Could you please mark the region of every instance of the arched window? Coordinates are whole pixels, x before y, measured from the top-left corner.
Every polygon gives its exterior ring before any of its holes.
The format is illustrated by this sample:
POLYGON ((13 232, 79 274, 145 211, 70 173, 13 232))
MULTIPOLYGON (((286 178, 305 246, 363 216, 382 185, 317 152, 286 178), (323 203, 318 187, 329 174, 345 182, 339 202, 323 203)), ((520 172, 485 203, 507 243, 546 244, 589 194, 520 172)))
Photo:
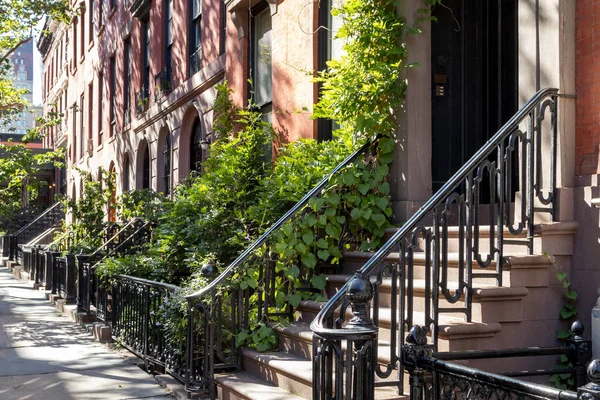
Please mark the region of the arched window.
POLYGON ((142 189, 149 189, 150 187, 150 160, 149 149, 147 145, 144 151, 143 161, 142 182, 142 189))
POLYGON ((202 141, 203 141, 202 130, 199 117, 197 118, 194 123, 192 130, 190 150, 190 171, 201 171, 201 164, 203 160, 203 156, 202 141))
POLYGON ((164 146, 163 155, 164 170, 163 174, 164 186, 164 193, 168 196, 170 192, 170 185, 171 163, 171 143, 170 134, 167 134, 165 138, 165 142, 164 146))
POLYGON ((123 179, 123 192, 126 192, 130 190, 129 179, 129 168, 130 170, 129 162, 129 158, 128 154, 125 154, 122 171, 123 179))

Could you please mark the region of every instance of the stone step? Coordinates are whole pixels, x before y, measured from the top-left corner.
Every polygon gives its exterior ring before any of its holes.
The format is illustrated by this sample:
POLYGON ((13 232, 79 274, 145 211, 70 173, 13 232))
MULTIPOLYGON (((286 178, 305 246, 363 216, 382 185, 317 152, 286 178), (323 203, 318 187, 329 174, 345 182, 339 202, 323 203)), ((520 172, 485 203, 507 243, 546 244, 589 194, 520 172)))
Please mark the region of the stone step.
MULTIPOLYGON (((534 236, 533 245, 533 254, 539 254, 546 253, 558 256, 572 254, 572 238, 578 227, 577 221, 566 221, 564 222, 551 222, 540 224, 535 224, 533 232, 534 236)), ((504 253, 513 255, 520 254, 527 254, 527 231, 525 230, 517 235, 513 235, 508 228, 503 228, 504 239, 512 242, 504 244, 504 253)), ((489 225, 481 225, 479 228, 479 249, 482 254, 489 254, 490 244, 489 239, 491 230, 489 225)), ((458 252, 458 240, 460 232, 458 226, 448 226, 448 244, 450 252, 458 252)), ((389 239, 399 228, 389 228, 386 230, 385 239, 389 239)), ((419 244, 422 248, 422 242, 419 238, 419 244)), ((496 236, 498 232, 494 232, 496 236)))
POLYGON ((237 372, 239 373, 219 374, 214 375, 217 387, 217 397, 221 400, 300 400, 302 398, 287 391, 281 388, 271 384, 262 379, 258 378, 247 373, 237 372))
MULTIPOLYGON (((312 361, 292 354, 281 352, 275 352, 261 353, 248 349, 242 349, 243 371, 253 377, 253 383, 260 383, 255 380, 257 378, 264 381, 268 384, 267 390, 272 390, 271 387, 276 386, 285 392, 279 392, 280 394, 291 393, 292 395, 307 399, 312 399, 312 361)), ((387 387, 377 387, 375 390, 375 398, 380 400, 395 399, 407 399, 408 396, 398 395, 393 388, 387 387)), ((257 386, 255 390, 261 390, 257 386)))
MULTIPOLYGON (((505 256, 502 272, 503 286, 546 287, 549 283, 548 270, 553 264, 549 257, 542 255, 511 255, 505 256)), ((341 269, 344 274, 352 274, 366 264, 373 254, 369 252, 346 252, 344 256, 341 269)), ((488 267, 481 267, 476 260, 472 260, 472 270, 473 274, 489 275, 472 278, 474 283, 482 285, 497 285, 496 277, 491 275, 496 273, 496 261, 492 261, 488 267)), ((457 282, 460 264, 466 267, 466 257, 460 257, 459 253, 450 253, 447 258, 447 278, 449 282, 457 282)), ((413 257, 413 278, 418 279, 425 279, 427 258, 425 252, 414 252, 413 257)), ((400 256, 397 252, 388 255, 385 260, 386 263, 399 262, 400 256)), ((433 261, 430 256, 429 262, 433 261)))
MULTIPOLYGON (((472 320, 479 322, 519 322, 522 318, 522 300, 528 295, 529 291, 526 287, 500 287, 489 285, 479 285, 473 289, 472 306, 472 320)), ((392 279, 385 278, 379 288, 379 298, 378 307, 380 311, 380 316, 385 315, 391 305, 392 295, 392 279)), ((425 297, 426 281, 422 279, 413 279, 413 309, 418 312, 425 311, 425 297)), ((329 275, 326 290, 329 297, 336 293, 353 275, 329 275)), ((439 308, 456 309, 465 308, 463 293, 457 302, 449 302, 440 290, 439 297, 439 308)), ((458 285, 450 282, 448 286, 449 293, 453 296, 458 285)), ((376 279, 372 278, 372 283, 376 279)), ((373 303, 372 308, 376 307, 373 303)))
MULTIPOLYGON (((463 314, 439 314, 439 344, 440 351, 447 351, 441 349, 451 349, 455 347, 451 342, 457 340, 461 341, 469 339, 478 340, 476 349, 483 348, 489 348, 484 339, 488 339, 494 337, 501 329, 502 325, 498 321, 475 322, 466 322, 463 314)), ((391 327, 392 313, 390 308, 381 308, 379 311, 379 319, 378 324, 379 330, 378 337, 381 342, 391 342, 391 327)), ((298 308, 298 321, 307 325, 310 323, 325 304, 312 301, 303 301, 298 308)), ((424 325, 425 321, 425 314, 416 310, 412 315, 413 318, 412 325, 424 325)), ((293 351, 307 352, 306 348, 297 343, 298 348, 293 351)), ((294 330, 292 329, 287 331, 286 335, 290 337, 294 337, 294 330)), ((307 331, 300 336, 304 341, 308 340, 307 331)), ((346 317, 347 322, 352 316, 350 310, 347 310, 346 317)))

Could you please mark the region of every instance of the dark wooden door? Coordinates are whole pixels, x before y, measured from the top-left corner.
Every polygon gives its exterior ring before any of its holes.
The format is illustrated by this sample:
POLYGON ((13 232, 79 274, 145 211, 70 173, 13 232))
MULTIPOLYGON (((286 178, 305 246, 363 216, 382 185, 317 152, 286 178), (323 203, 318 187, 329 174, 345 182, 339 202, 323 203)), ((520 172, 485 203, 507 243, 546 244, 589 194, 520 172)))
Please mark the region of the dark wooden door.
POLYGON ((443 6, 436 6, 432 15, 438 20, 432 23, 432 114, 432 179, 434 193, 517 111, 517 27, 516 2, 512 0, 443 0, 443 6))

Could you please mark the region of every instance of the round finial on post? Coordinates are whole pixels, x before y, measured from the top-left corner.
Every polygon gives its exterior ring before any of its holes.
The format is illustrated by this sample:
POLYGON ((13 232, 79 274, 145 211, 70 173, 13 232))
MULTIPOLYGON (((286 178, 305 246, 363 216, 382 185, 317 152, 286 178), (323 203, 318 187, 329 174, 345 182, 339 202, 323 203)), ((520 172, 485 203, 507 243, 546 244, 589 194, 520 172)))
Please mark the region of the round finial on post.
POLYGON ((217 268, 214 262, 214 261, 211 260, 204 264, 201 268, 200 273, 203 277, 210 278, 216 275, 217 273, 217 268))
POLYGON ((597 385, 600 385, 600 361, 599 359, 595 359, 590 362, 587 368, 587 375, 590 381, 591 382, 597 385))
POLYGON ((572 331, 575 336, 583 336, 584 330, 585 329, 583 324, 578 320, 577 320, 572 323, 571 328, 572 331))
POLYGON ((363 326, 368 325, 372 325, 369 314, 369 303, 373 296, 373 289, 369 280, 363 277, 356 275, 349 281, 346 292, 346 296, 350 302, 354 316, 348 323, 352 325, 359 325, 363 326))

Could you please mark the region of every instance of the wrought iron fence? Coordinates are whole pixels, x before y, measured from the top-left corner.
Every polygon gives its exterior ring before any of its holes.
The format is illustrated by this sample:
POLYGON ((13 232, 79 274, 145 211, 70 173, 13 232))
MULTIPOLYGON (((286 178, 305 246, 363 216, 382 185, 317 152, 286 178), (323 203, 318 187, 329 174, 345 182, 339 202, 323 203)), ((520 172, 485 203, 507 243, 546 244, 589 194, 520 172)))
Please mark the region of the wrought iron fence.
MULTIPOLYGON (((374 142, 369 142, 349 156, 332 171, 251 245, 218 276, 214 266, 207 264, 202 269, 203 275, 213 280, 203 289, 186 297, 188 303, 186 387, 188 391, 208 394, 212 399, 216 396, 214 378, 215 372, 238 366, 238 353, 236 349, 235 335, 248 328, 250 320, 267 322, 270 318, 285 317, 291 318, 294 309, 288 304, 278 308, 274 290, 279 290, 283 293, 290 293, 294 288, 288 279, 277 272, 275 255, 270 251, 269 242, 286 221, 303 214, 310 199, 320 196, 329 183, 330 178, 346 168, 350 168, 359 157, 375 148, 374 142), (252 279, 247 288, 235 288, 227 283, 228 278, 234 273, 253 279, 252 274, 258 271, 259 278, 255 283, 252 279), (282 279, 278 284, 276 279, 282 279)), ((313 275, 307 271, 301 271, 301 279, 308 284, 313 275)))
POLYGON ((565 347, 516 349, 435 353, 432 345, 428 343, 426 331, 423 327, 415 326, 410 330, 405 342, 402 361, 410 375, 410 388, 411 400, 440 399, 576 399, 598 398, 600 394, 600 362, 596 360, 590 364, 586 375, 586 368, 591 358, 591 341, 583 338, 583 327, 577 320, 572 327, 574 334, 565 347), (487 359, 517 356, 522 357, 552 355, 566 354, 574 367, 567 371, 552 370, 497 374, 483 371, 447 361, 449 360, 487 359), (574 374, 575 378, 569 390, 559 389, 522 380, 510 376, 531 376, 565 372, 574 374), (591 379, 592 383, 586 385, 587 379, 591 379))
POLYGON ((95 270, 96 264, 106 258, 117 254, 121 255, 139 251, 150 239, 152 224, 144 222, 141 218, 134 218, 120 229, 118 223, 108 228, 106 234, 109 238, 98 248, 91 254, 81 254, 76 256, 77 262, 78 290, 77 303, 79 311, 84 312, 92 312, 94 308, 99 315, 99 319, 105 321, 106 299, 105 294, 101 292, 95 270))
POLYGON ((159 73, 155 75, 154 99, 156 102, 161 101, 172 91, 172 77, 171 68, 165 66, 159 73))
POLYGON ((404 332, 417 323, 426 327, 433 347, 437 348, 440 315, 462 313, 466 321, 471 321, 473 282, 479 279, 493 279, 501 287, 504 244, 521 245, 532 253, 535 216, 541 214, 555 218, 556 146, 556 121, 558 89, 543 89, 536 94, 412 217, 366 263, 343 288, 332 297, 310 325, 314 334, 313 386, 315 398, 372 398, 374 386, 360 384, 374 381, 376 376, 403 391, 403 371, 402 357, 404 332), (389 300, 391 317, 389 332, 390 344, 386 349, 387 365, 381 366, 374 362, 379 356, 378 335, 382 302, 389 300), (455 231, 458 241, 458 266, 452 280, 449 270, 449 233, 455 231), (518 183, 522 200, 515 203, 516 214, 511 207, 513 187, 518 183), (485 195, 489 199, 488 217, 485 221, 481 207, 485 195), (489 224, 489 239, 483 239, 482 224, 489 224), (389 295, 385 295, 381 290, 383 282, 390 282, 389 295), (415 267, 419 258, 423 259, 419 272, 415 267), (417 271, 423 287, 417 287, 417 271), (392 253, 398 254, 393 262, 389 260, 392 253), (504 237, 505 228, 513 237, 504 237), (345 354, 343 348, 353 349, 345 354))
POLYGON ((149 91, 148 87, 144 85, 140 90, 135 93, 135 115, 138 119, 143 113, 147 111, 149 107, 150 97, 149 91))
MULTIPOLYGON (((185 375, 185 342, 183 334, 179 337, 166 329, 168 322, 167 310, 180 288, 176 286, 123 275, 119 275, 107 282, 102 282, 100 286, 106 289, 107 307, 106 321, 111 325, 113 337, 130 350, 144 360, 148 371, 162 369, 183 382, 185 375)), ((176 312, 176 308, 172 308, 172 312, 176 312)), ((181 319, 186 316, 182 314, 181 319)))

